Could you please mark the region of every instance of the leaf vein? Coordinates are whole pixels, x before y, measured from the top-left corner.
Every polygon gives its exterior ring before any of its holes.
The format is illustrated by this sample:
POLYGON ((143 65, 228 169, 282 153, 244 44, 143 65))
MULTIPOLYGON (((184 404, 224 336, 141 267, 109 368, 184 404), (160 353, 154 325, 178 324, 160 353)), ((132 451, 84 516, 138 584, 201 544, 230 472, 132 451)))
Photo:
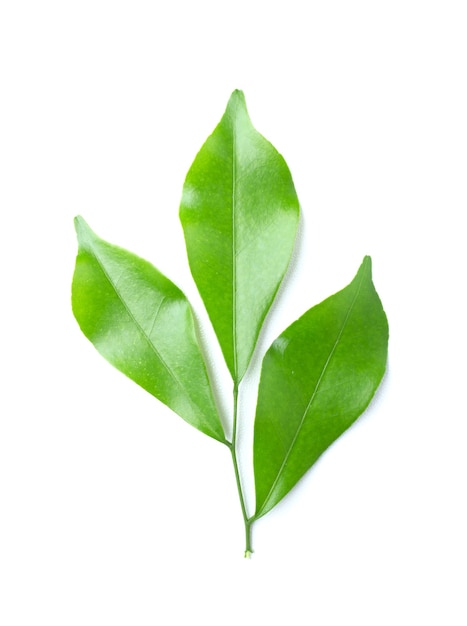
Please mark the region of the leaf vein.
POLYGON ((237 339, 237 278, 236 271, 237 253, 236 220, 237 182, 236 143, 236 130, 235 119, 232 122, 232 207, 232 317, 233 359, 235 380, 238 376, 237 339))
MULTIPOLYGON (((103 263, 94 249, 89 250, 96 260, 97 264, 112 287, 130 318, 134 323, 137 329, 147 343, 153 351, 160 362, 174 381, 180 388, 183 394, 188 400, 191 406, 198 411, 204 412, 200 408, 185 391, 184 387, 178 377, 159 351, 136 318, 130 307, 128 305, 109 274, 106 269, 103 263)), ((154 323, 162 305, 167 296, 164 296, 156 312, 153 322, 154 323)))
POLYGON ((150 329, 147 334, 149 338, 151 336, 155 326, 159 313, 161 310, 162 306, 167 299, 167 296, 164 296, 159 304, 159 305, 153 317, 153 318, 150 329))

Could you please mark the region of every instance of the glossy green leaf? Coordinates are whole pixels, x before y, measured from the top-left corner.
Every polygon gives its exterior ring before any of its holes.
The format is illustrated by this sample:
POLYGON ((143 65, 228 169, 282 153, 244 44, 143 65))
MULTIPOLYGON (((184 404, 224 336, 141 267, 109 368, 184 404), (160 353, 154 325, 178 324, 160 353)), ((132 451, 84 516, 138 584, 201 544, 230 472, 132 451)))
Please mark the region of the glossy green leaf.
POLYGON ((371 279, 371 258, 366 256, 355 278, 346 288, 309 310, 276 339, 266 354, 262 366, 254 434, 254 467, 256 491, 256 519, 270 510, 286 495, 326 449, 333 442, 353 423, 369 404, 384 374, 387 356, 388 330, 387 319, 371 279))
POLYGON ((185 179, 180 211, 191 271, 209 315, 233 379, 238 382, 242 379, 255 347, 261 327, 287 269, 292 252, 299 218, 299 204, 289 170, 283 158, 269 142, 254 129, 248 116, 243 92, 235 91, 230 98, 225 114, 196 157, 185 179))
POLYGON ((72 287, 72 305, 74 314, 83 332, 101 354, 114 366, 177 413, 190 424, 211 437, 223 442, 225 438, 213 397, 205 365, 196 336, 192 312, 186 297, 179 289, 148 262, 127 251, 106 242, 95 235, 82 218, 78 217, 75 222, 79 245, 72 287))

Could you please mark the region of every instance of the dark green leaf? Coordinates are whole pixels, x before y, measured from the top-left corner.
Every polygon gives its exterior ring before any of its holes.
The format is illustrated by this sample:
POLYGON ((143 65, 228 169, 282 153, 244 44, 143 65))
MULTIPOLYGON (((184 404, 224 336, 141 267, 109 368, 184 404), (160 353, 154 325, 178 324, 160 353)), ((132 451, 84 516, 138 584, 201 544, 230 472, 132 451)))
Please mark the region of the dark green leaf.
POLYGON ((254 465, 256 492, 256 519, 273 508, 290 490, 326 449, 333 442, 353 423, 369 404, 384 374, 387 355, 388 331, 387 319, 371 279, 371 258, 366 256, 356 276, 346 288, 309 310, 276 339, 265 356, 262 367, 254 434, 254 465))
POLYGON ((196 336, 191 308, 183 293, 148 262, 127 251, 103 241, 94 234, 83 219, 78 217, 75 221, 79 247, 72 287, 72 304, 74 314, 83 332, 101 354, 113 365, 146 390, 171 408, 189 423, 208 435, 224 443, 225 438, 213 397, 204 362, 196 336))
POLYGON ((186 177, 180 210, 191 271, 206 307, 234 381, 239 382, 243 376, 253 353, 261 327, 287 269, 293 248, 299 217, 299 204, 289 170, 283 158, 267 140, 255 130, 250 121, 242 92, 235 91, 219 124, 200 150, 186 177))

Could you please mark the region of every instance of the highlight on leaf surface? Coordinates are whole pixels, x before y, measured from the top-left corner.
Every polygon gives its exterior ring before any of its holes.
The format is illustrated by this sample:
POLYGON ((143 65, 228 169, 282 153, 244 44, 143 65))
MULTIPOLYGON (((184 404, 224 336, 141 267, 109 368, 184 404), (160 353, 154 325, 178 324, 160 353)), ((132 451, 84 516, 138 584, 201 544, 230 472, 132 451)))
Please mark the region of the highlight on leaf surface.
POLYGON ((370 256, 365 258, 357 274, 347 287, 309 310, 288 328, 272 343, 263 360, 254 429, 254 467, 256 494, 256 506, 255 519, 265 515, 286 495, 326 449, 357 419, 369 404, 384 374, 387 359, 388 327, 386 316, 372 281, 370 256))
POLYGON ((72 308, 81 330, 101 354, 113 365, 143 388, 168 406, 189 423, 204 433, 225 443, 225 437, 214 400, 205 364, 196 335, 191 308, 184 294, 167 278, 148 262, 125 250, 104 241, 95 234, 81 217, 76 217, 75 224, 79 246, 72 286, 72 308))
POLYGON ((191 272, 211 320, 233 380, 239 384, 248 366, 262 325, 287 269, 292 254, 299 218, 299 204, 290 172, 283 158, 271 144, 253 127, 248 114, 243 93, 237 90, 233 92, 221 121, 199 151, 186 177, 180 208, 180 217, 183 227, 191 272))

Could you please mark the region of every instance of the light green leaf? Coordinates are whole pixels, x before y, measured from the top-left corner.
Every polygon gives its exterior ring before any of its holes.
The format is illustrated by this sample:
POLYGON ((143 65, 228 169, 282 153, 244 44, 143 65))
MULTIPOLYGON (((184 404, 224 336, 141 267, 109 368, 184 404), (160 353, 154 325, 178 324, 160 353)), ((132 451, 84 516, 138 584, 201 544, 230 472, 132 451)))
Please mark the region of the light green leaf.
POLYGON ((287 269, 293 248, 299 217, 299 204, 289 170, 283 158, 276 150, 252 125, 247 112, 244 96, 241 91, 234 91, 223 117, 196 157, 186 177, 180 209, 180 217, 183 226, 191 271, 209 315, 233 379, 237 383, 241 380, 249 364, 261 327, 287 269))
POLYGON ((148 262, 127 251, 106 242, 95 235, 82 218, 76 217, 75 222, 79 245, 72 287, 72 305, 74 314, 83 332, 101 354, 114 366, 177 413, 189 423, 206 434, 225 443, 225 437, 213 397, 205 365, 196 336, 192 311, 184 294, 169 280, 148 262))
POLYGON ((309 310, 278 337, 265 355, 262 368, 254 431, 254 465, 256 492, 256 518, 261 517, 273 508, 293 487, 318 458, 359 416, 369 404, 384 374, 387 359, 388 327, 386 316, 372 282, 370 257, 365 257, 357 275, 347 287, 309 310))

